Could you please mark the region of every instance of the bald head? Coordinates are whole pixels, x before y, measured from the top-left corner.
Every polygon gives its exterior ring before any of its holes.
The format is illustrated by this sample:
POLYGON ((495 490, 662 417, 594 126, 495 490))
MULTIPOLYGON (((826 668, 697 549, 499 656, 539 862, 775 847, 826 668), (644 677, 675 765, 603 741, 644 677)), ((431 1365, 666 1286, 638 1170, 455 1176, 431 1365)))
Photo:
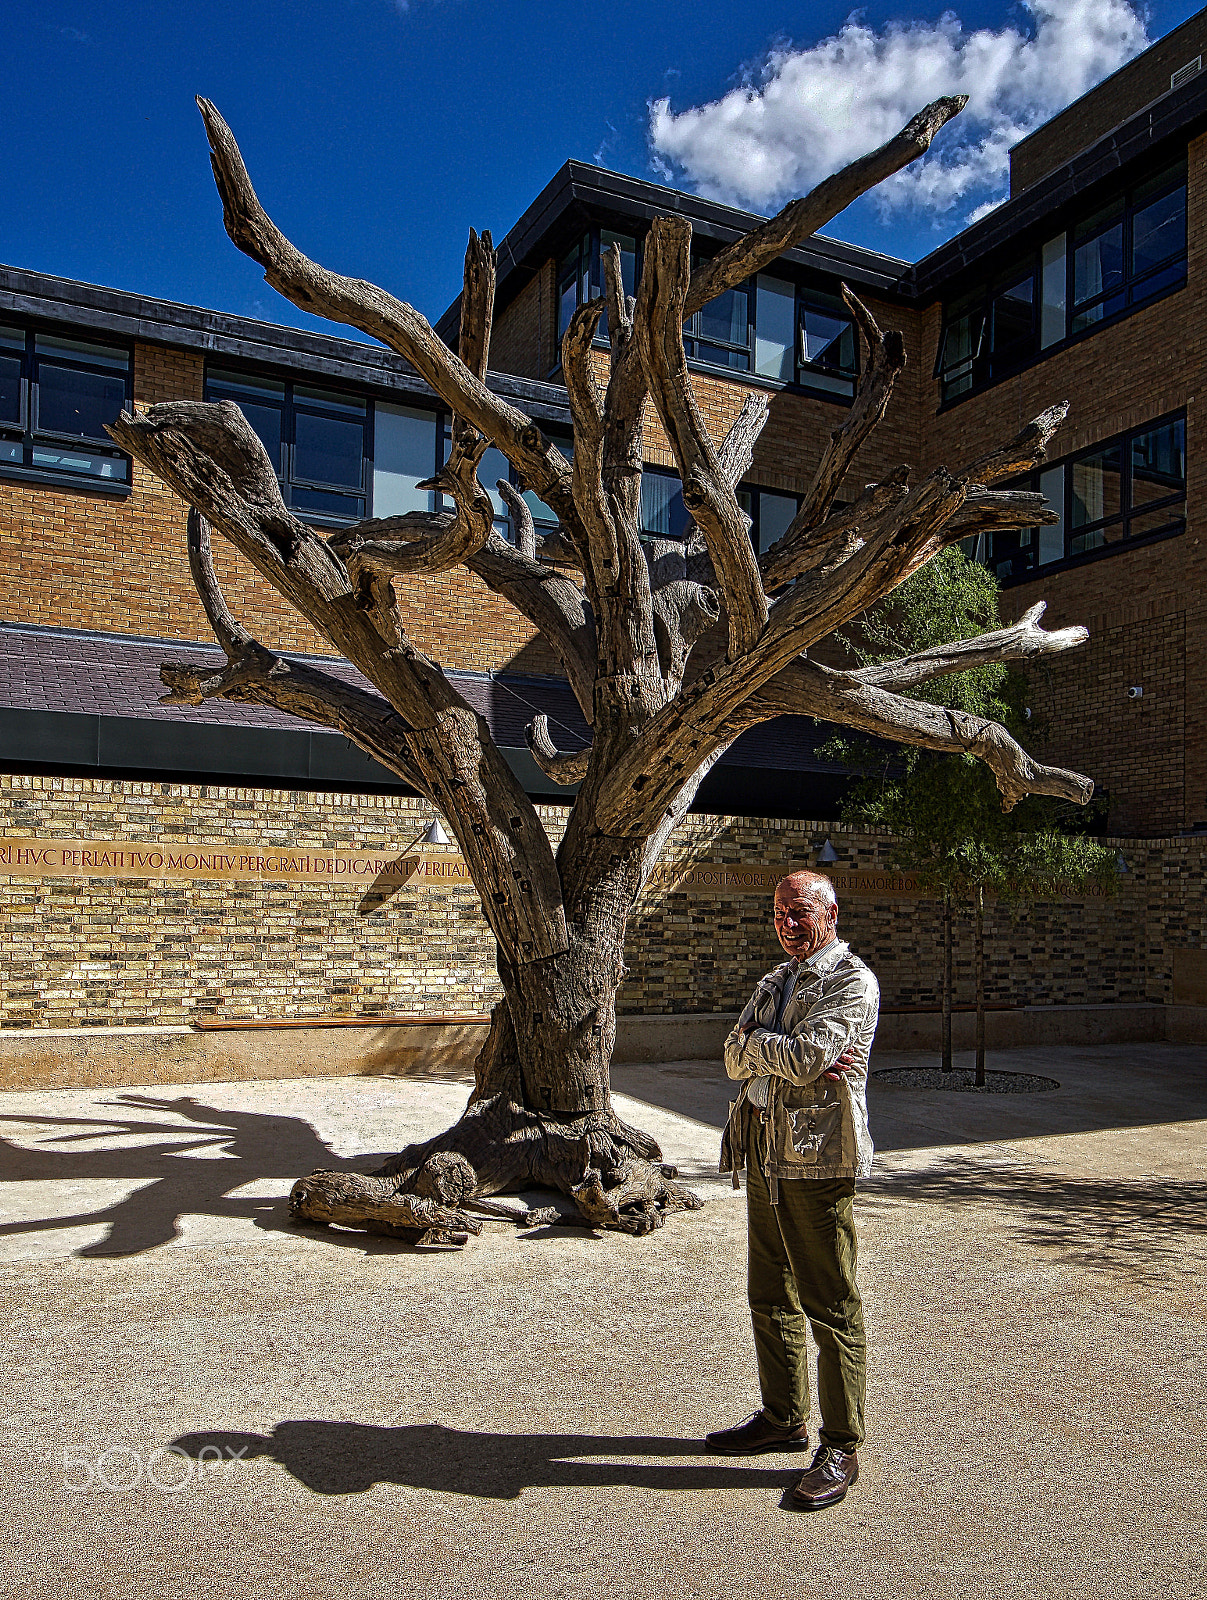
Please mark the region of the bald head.
POLYGON ((834 940, 838 912, 836 896, 832 882, 824 875, 810 871, 798 871, 787 876, 776 886, 774 906, 775 931, 782 947, 789 956, 799 960, 808 958, 834 940))

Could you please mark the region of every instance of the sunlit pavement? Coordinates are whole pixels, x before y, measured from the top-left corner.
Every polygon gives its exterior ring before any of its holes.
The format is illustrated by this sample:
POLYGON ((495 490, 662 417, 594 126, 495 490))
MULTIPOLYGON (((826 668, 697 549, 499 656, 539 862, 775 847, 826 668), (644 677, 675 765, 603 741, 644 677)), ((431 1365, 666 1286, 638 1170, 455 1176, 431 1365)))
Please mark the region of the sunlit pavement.
MULTIPOLYGON (((657 1135, 706 1203, 647 1239, 492 1225, 462 1253, 426 1252, 344 1231, 291 1228, 283 1202, 293 1178, 318 1166, 363 1165, 448 1122, 465 1102, 463 1080, 371 1078, 0 1094, 0 1283, 4 1297, 6 1539, 0 1542, 0 1593, 158 1598, 187 1586, 211 1596, 383 1595, 437 1588, 445 1596, 938 1596, 1207 1595, 1204 1517, 1207 1049, 1166 1045, 996 1052, 991 1069, 1047 1074, 1061 1086, 1048 1094, 982 1097, 876 1085, 869 1094, 879 1158, 857 1204, 870 1345, 869 1430, 858 1483, 841 1507, 807 1518, 784 1508, 800 1458, 720 1459, 701 1453, 701 1434, 750 1413, 757 1401, 744 1299, 744 1200, 714 1170, 729 1087, 716 1064, 617 1068, 618 1110, 657 1135)), ((882 1053, 873 1068, 928 1060, 882 1053)))

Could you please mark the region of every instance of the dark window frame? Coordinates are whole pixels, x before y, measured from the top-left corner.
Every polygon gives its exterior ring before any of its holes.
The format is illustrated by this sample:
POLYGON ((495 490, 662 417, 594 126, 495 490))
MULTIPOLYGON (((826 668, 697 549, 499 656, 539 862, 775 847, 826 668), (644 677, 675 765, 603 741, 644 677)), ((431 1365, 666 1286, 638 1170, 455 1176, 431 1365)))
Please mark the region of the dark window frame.
MULTIPOLYGON (((684 326, 684 352, 692 370, 744 380, 758 387, 799 390, 819 400, 848 407, 854 402, 862 369, 861 343, 858 329, 835 293, 791 279, 795 295, 793 363, 793 378, 787 382, 771 379, 755 371, 757 319, 757 274, 735 286, 745 292, 747 307, 745 344, 701 335, 697 312, 684 326), (852 391, 848 394, 809 380, 813 373, 828 370, 803 359, 803 312, 808 307, 851 323, 854 346, 854 366, 851 370, 852 391), (745 366, 727 365, 699 354, 701 345, 742 354, 745 366)), ((621 228, 594 223, 585 227, 572 246, 555 258, 556 349, 548 377, 555 380, 561 373, 562 303, 566 290, 574 284, 576 309, 588 299, 602 296, 601 236, 604 231, 621 233, 621 228)), ((644 234, 633 221, 635 286, 640 280, 643 261, 644 234)), ((593 343, 600 348, 609 349, 605 314, 593 343)), ((693 271, 705 260, 693 254, 693 271)))
POLYGON ((828 295, 824 291, 800 283, 796 285, 794 370, 796 386, 814 396, 849 405, 853 403, 858 391, 861 370, 861 337, 855 320, 842 304, 841 297, 828 295), (804 359, 805 341, 805 313, 809 309, 848 323, 851 329, 853 348, 853 366, 849 369, 833 369, 844 381, 849 377, 852 387, 849 395, 834 389, 810 383, 810 375, 815 372, 827 375, 831 369, 804 359))
MULTIPOLYGON (((794 500, 798 512, 804 496, 783 489, 743 480, 737 488, 739 503, 750 520, 749 534, 755 553, 761 553, 761 507, 760 496, 764 494, 773 495, 786 500, 794 500)), ((686 525, 684 534, 663 534, 643 527, 639 537, 644 543, 659 540, 676 543, 689 536, 694 523, 683 508, 686 525)), ((675 484, 681 490, 681 481, 677 472, 672 468, 647 463, 643 465, 642 479, 659 478, 675 484)))
POLYGON ((41 407, 41 367, 44 361, 57 367, 111 379, 121 376, 124 394, 121 410, 133 411, 133 344, 96 337, 91 330, 0 317, 6 327, 25 336, 19 355, 16 345, 0 345, 0 355, 19 362, 19 397, 17 422, 0 422, 0 442, 21 448, 21 460, 0 460, 0 477, 127 498, 132 492, 132 458, 109 438, 39 427, 41 407), (48 466, 35 463, 34 452, 49 445, 121 463, 125 476, 117 478, 75 471, 61 465, 48 466), (37 341, 55 339, 91 345, 125 359, 124 373, 118 366, 90 360, 86 353, 70 351, 42 352, 37 349, 37 341))
POLYGON ((1134 224, 1137 215, 1177 191, 1188 187, 1187 165, 1185 158, 1146 178, 1129 184, 1116 212, 1104 217, 1097 227, 1078 238, 1076 223, 1067 231, 1066 254, 1066 338, 1082 336, 1118 319, 1133 309, 1147 304, 1185 283, 1189 240, 1185 235, 1181 250, 1173 252, 1140 273, 1134 271, 1134 224), (1118 223, 1122 224, 1123 276, 1119 288, 1104 290, 1079 302, 1074 301, 1077 250, 1105 236, 1118 223), (1103 305, 1116 297, 1124 302, 1117 310, 1079 328, 1073 327, 1077 317, 1097 305, 1103 305), (1179 264, 1184 268, 1179 282, 1166 284, 1137 295, 1136 290, 1179 264), (1138 198, 1137 193, 1167 174, 1171 180, 1138 198))
MULTIPOLYGON (((1105 215, 1112 202, 1103 198, 1065 220, 1064 336, 1044 346, 1040 346, 1043 284, 1041 243, 1015 257, 1017 269, 1000 269, 985 283, 945 303, 933 374, 940 387, 939 411, 943 410, 1119 322, 1187 286, 1188 244, 1138 273, 1133 271, 1134 223, 1137 214, 1180 190, 1187 194, 1187 163, 1184 155, 1135 177, 1125 187, 1116 209, 1105 215), (1076 251, 1102 236, 1122 220, 1123 279, 1120 285, 1074 303, 1076 251), (1031 329, 1028 341, 999 354, 993 350, 993 307, 1008 286, 1028 279, 1031 283, 1031 329), (948 337, 965 315, 980 318, 971 353, 945 365, 948 337), (1074 329, 1075 320, 1089 308, 1118 299, 1123 303, 1101 319, 1074 329), (1078 227, 1094 220, 1102 212, 1102 223, 1078 238, 1078 227), (972 379, 965 388, 949 388, 965 370, 972 379)), ((1044 230, 1056 238, 1056 230, 1044 230)))
MULTIPOLYGON (((206 361, 203 394, 207 402, 223 399, 240 400, 222 375, 251 384, 281 385, 281 418, 280 465, 276 474, 285 505, 302 521, 319 527, 338 528, 350 526, 372 515, 375 410, 373 398, 363 391, 331 385, 322 375, 274 372, 269 369, 206 361), (365 408, 362 421, 361 480, 358 488, 306 477, 295 470, 298 415, 324 417, 334 421, 351 420, 323 407, 323 402, 303 394, 299 400, 294 393, 297 389, 325 391, 334 397, 345 396, 350 403, 363 403, 365 408), (346 516, 295 503, 295 491, 343 498, 354 508, 346 516)), ((265 404, 276 407, 277 400, 266 396, 265 404)))
MULTIPOLYGON (((562 325, 561 308, 565 291, 572 281, 576 289, 576 310, 590 299, 604 297, 601 236, 603 232, 621 233, 622 229, 591 223, 580 236, 575 246, 575 265, 570 268, 570 251, 557 258, 555 305, 557 309, 557 332, 553 372, 559 371, 561 362, 560 349, 565 329, 562 325), (585 275, 586 297, 582 296, 585 275)), ((628 236, 634 238, 634 288, 641 279, 643 235, 635 228, 628 236)), ((607 311, 602 316, 593 342, 597 347, 610 348, 607 332, 607 311)))
MULTIPOLYGON (((746 300, 746 338, 744 343, 703 335, 700 331, 700 319, 707 307, 703 307, 684 323, 683 330, 684 351, 689 363, 696 367, 730 376, 736 375, 754 376, 757 285, 756 276, 751 276, 724 293, 744 292, 746 300), (744 354, 746 366, 738 366, 711 360, 699 353, 701 346, 744 354)), ((698 257, 693 250, 691 261, 692 275, 707 263, 707 258, 698 257)))
POLYGON ((1178 536, 1186 531, 1187 476, 1186 457, 1186 411, 1181 407, 1057 459, 1011 482, 1010 487, 1039 490, 1041 477, 1060 469, 1063 474, 1063 504, 1061 508, 1064 557, 1041 564, 1037 562, 1006 574, 991 559, 965 547, 968 554, 995 572, 1002 587, 1011 587, 1178 536), (1154 432, 1180 423, 1182 427, 1182 490, 1138 505, 1134 501, 1132 448, 1137 440, 1154 432), (1120 451, 1120 510, 1073 526, 1074 466, 1116 448, 1120 451), (1122 529, 1120 536, 1089 549, 1071 551, 1074 539, 1116 528, 1122 529), (1129 530, 1134 519, 1151 516, 1164 510, 1170 513, 1167 523, 1132 537, 1129 530))

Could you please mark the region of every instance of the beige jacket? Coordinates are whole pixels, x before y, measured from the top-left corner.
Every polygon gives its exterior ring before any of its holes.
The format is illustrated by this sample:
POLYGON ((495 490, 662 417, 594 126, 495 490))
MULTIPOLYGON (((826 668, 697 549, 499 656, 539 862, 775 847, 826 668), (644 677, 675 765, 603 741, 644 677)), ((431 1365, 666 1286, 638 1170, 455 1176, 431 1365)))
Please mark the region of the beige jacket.
POLYGON ((876 977, 843 941, 836 940, 800 969, 777 1030, 776 1017, 783 988, 796 963, 786 961, 761 980, 724 1045, 727 1076, 743 1082, 723 1139, 720 1170, 736 1174, 745 1166, 747 1117, 762 1116, 767 1127, 767 1174, 774 1196, 780 1178, 865 1178, 871 1171, 873 1146, 868 1126, 866 1092, 868 1060, 878 1018, 879 992, 876 977), (850 1046, 857 1063, 836 1082, 822 1076, 850 1046), (750 1102, 749 1085, 753 1079, 767 1079, 766 1110, 750 1102), (753 1019, 757 1026, 743 1037, 742 1028, 753 1019))

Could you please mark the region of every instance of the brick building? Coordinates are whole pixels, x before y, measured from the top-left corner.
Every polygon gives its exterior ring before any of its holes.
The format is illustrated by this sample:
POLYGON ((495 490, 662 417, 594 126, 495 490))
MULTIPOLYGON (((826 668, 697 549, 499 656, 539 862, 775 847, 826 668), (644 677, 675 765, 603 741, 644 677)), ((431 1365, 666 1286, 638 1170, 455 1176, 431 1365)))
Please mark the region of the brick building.
MULTIPOLYGON (((702 406, 720 437, 753 385, 771 393, 771 415, 743 490, 756 544, 765 549, 790 521, 826 438, 852 400, 861 351, 837 290, 844 280, 905 337, 909 361, 888 416, 851 472, 850 491, 897 464, 957 466, 1057 398, 1072 405, 1040 485, 1063 515, 1061 527, 992 536, 977 552, 1002 578, 1008 613, 1046 597, 1052 623, 1087 622, 1092 645, 1035 675, 1033 695, 1052 733, 1045 755, 1089 772, 1107 797, 1112 830, 1146 835, 1207 827, 1207 640, 1202 533, 1195 516, 1206 457, 1196 438, 1207 192, 1207 76, 1199 73, 1207 14, 1200 13, 1027 139, 1012 152, 1012 197, 997 210, 916 265, 819 237, 695 316, 686 343, 702 406)), ((235 398, 247 411, 276 461, 287 503, 325 527, 433 504, 419 485, 438 465, 449 431, 436 399, 398 357, 372 347, 11 269, 0 269, 0 764, 7 768, 390 788, 392 779, 337 738, 248 707, 169 713, 156 706, 151 641, 212 643, 187 570, 179 502, 106 440, 100 424, 120 406, 184 397, 235 398)), ((558 368, 558 338, 574 305, 599 290, 600 251, 617 241, 632 281, 650 217, 671 210, 690 216, 701 257, 753 224, 750 216, 658 186, 568 162, 501 242, 492 382, 569 445, 569 420, 558 368)), ((415 640, 451 667, 473 701, 487 709, 533 792, 552 792, 523 750, 518 728, 536 708, 581 731, 550 654, 516 613, 466 572, 433 583, 399 580, 415 640)), ((747 735, 704 787, 702 809, 832 815, 840 777, 815 757, 816 731, 801 723, 747 735)), ((267 643, 300 653, 323 653, 325 643, 224 551, 234 609, 256 616, 267 643)), ((646 528, 673 536, 686 522, 669 451, 655 421, 647 430, 646 528)), ((479 475, 488 485, 510 468, 491 451, 479 475)), ((453 340, 457 305, 437 325, 453 340)))
MULTIPOLYGON (((1150 929, 1100 993, 1081 955, 1048 999, 1168 1002, 1177 989, 1175 953, 1203 988, 1199 841, 1176 838, 1207 831, 1207 527, 1202 516, 1207 456, 1196 399, 1207 328, 1207 10, 1064 111, 1013 150, 1009 200, 916 265, 818 236, 697 314, 684 333, 701 407, 719 439, 754 386, 772 402, 742 493, 758 549, 783 532, 855 390, 862 352, 838 289, 846 281, 905 342, 908 358, 888 415, 853 468, 845 495, 900 463, 958 468, 1056 400, 1070 400, 1069 417, 1037 482, 1061 515, 1060 526, 993 534, 973 552, 999 575, 1007 617, 1045 598, 1050 626, 1087 623, 1091 645, 1032 672, 1032 699, 1050 733, 1042 757, 1089 773, 1108 800, 1110 834, 1143 843, 1147 888, 1131 887, 1150 929)), ((271 453, 287 504, 324 529, 435 504, 427 480, 446 452, 450 423, 437 398, 402 360, 374 346, 0 267, 0 742, 1 832, 13 837, 34 824, 65 837, 202 837, 250 812, 310 843, 359 849, 414 818, 398 782, 340 737, 262 708, 210 701, 196 711, 160 706, 159 663, 218 656, 187 567, 183 505, 102 432, 118 409, 180 398, 237 400, 271 453), (338 793, 352 810, 337 828, 329 800, 338 793)), ((758 219, 657 185, 569 161, 501 242, 490 382, 570 449, 570 419, 558 366, 559 336, 575 306, 599 291, 601 251, 618 242, 632 284, 650 218, 672 211, 689 216, 701 258, 758 219)), ((528 757, 521 730, 536 710, 548 713, 562 749, 586 742, 586 727, 550 653, 521 617, 463 569, 434 580, 397 580, 411 637, 449 668, 535 797, 563 798, 528 757)), ((0 1024, 161 1019, 191 1005, 242 1005, 219 975, 192 1001, 167 978, 163 1003, 116 1003, 124 954, 107 978, 84 979, 114 942, 104 893, 24 888, 14 879, 6 921, 26 987, 10 991, 0 1024), (73 977, 47 1002, 43 950, 30 930, 44 915, 56 923, 73 977)), ((805 719, 782 719, 740 739, 701 789, 696 812, 775 818, 768 840, 835 814, 844 775, 816 754, 825 733, 805 719)), ((397 993, 354 975, 296 1006, 438 1009, 452 958, 416 926, 402 937, 414 960, 397 993)), ((322 655, 323 642, 218 540, 217 560, 228 598, 270 647, 322 655)), ((667 442, 650 420, 643 511, 649 535, 674 538, 687 524, 667 442)), ((199 922, 230 925, 234 951, 249 937, 237 905, 242 888, 226 886, 199 922)), ((899 999, 927 1000, 934 978, 922 956, 887 985, 899 999)), ((739 964, 761 961, 748 918, 731 927, 739 964)), ((294 992, 277 956, 249 959, 247 989, 275 961, 283 995, 294 992)), ((485 486, 514 473, 494 450, 479 469, 485 486)), ((719 1001, 693 988, 667 1009, 715 1009, 719 1001)), ((883 861, 881 844, 851 844, 849 866, 883 861)), ((456 303, 437 325, 454 342, 456 303)), ((551 513, 529 496, 538 524, 551 513)))

